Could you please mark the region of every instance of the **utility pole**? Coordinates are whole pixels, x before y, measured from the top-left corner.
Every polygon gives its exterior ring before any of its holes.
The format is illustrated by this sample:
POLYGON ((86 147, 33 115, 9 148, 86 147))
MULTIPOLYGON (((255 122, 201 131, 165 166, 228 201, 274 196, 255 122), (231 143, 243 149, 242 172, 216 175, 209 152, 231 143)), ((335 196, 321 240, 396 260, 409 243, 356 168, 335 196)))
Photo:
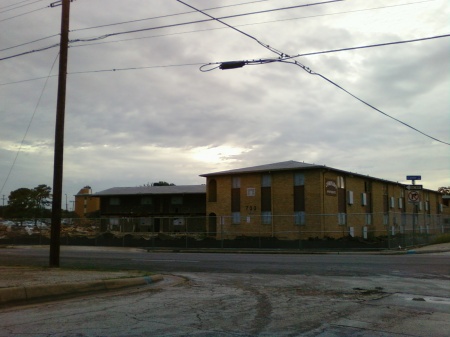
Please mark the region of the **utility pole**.
POLYGON ((59 267, 60 263, 60 240, 61 218, 62 191, 63 171, 64 130, 66 91, 67 68, 68 58, 69 27, 70 7, 70 0, 61 0, 62 8, 59 65, 58 90, 57 99, 54 155, 53 197, 52 204, 51 233, 49 267, 59 267))
POLYGON ((5 208, 5 195, 3 195, 2 198, 3 203, 2 206, 2 218, 4 218, 5 208))

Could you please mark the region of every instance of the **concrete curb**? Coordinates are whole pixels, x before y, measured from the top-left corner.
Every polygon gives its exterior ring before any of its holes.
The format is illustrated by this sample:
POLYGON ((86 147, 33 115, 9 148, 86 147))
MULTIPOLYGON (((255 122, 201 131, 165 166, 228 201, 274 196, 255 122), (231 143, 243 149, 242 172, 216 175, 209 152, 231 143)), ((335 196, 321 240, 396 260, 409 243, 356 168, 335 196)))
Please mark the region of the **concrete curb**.
POLYGON ((29 302, 39 300, 46 300, 50 299, 89 293, 112 290, 136 286, 146 285, 163 280, 163 275, 154 275, 152 276, 116 279, 110 279, 87 282, 54 284, 50 285, 41 285, 25 287, 16 287, 0 288, 0 305, 16 302, 29 302))

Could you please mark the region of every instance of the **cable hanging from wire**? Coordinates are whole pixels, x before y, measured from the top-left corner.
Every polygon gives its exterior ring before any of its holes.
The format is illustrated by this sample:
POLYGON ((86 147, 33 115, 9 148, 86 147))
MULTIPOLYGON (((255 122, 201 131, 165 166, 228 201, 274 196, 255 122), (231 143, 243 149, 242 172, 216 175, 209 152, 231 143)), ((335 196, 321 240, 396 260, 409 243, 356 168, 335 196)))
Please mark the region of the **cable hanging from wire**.
MULTIPOLYGON (((219 68, 223 70, 230 69, 240 68, 247 64, 263 64, 275 62, 289 63, 298 66, 311 75, 315 75, 320 77, 369 107, 389 118, 437 142, 450 146, 450 143, 443 141, 425 133, 414 127, 384 112, 360 98, 336 83, 325 76, 312 70, 296 60, 291 60, 297 56, 292 57, 264 43, 253 36, 238 29, 224 22, 220 18, 216 18, 180 0, 176 1, 206 16, 252 39, 265 48, 279 56, 279 59, 268 59, 259 61, 231 61, 222 63, 215 67, 208 70, 213 70, 219 68)), ((207 66, 205 65, 200 68, 207 66)))

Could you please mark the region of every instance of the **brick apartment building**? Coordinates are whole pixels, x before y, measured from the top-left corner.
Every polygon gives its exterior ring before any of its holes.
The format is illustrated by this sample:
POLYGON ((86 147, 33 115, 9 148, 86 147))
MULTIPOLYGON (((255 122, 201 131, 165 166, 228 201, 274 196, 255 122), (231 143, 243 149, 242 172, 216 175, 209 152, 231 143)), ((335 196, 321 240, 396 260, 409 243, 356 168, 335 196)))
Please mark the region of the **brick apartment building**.
POLYGON ((74 211, 80 218, 84 218, 88 215, 92 214, 100 210, 100 199, 92 194, 92 190, 90 186, 84 186, 75 196, 75 202, 74 211))
POLYGON ((206 213, 208 217, 207 231, 211 234, 222 237, 233 238, 239 236, 268 236, 291 240, 310 238, 339 237, 348 235, 365 238, 402 233, 412 229, 418 233, 428 233, 431 229, 443 232, 450 231, 448 222, 449 208, 443 204, 442 194, 432 190, 410 191, 403 184, 341 170, 329 167, 292 161, 237 169, 200 175, 207 179, 206 213))

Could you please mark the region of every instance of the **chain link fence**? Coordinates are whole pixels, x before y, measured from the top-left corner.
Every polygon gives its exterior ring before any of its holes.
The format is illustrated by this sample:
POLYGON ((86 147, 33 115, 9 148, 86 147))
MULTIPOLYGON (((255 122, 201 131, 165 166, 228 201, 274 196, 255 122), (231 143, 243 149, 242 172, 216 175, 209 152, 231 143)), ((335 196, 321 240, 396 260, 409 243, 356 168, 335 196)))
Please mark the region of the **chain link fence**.
MULTIPOLYGON (((298 249, 302 250, 315 249, 363 250, 400 249, 433 243, 435 239, 445 234, 450 235, 450 216, 410 213, 363 213, 359 214, 330 214, 260 215, 191 217, 136 217, 81 219, 63 219, 61 226, 61 245, 119 246, 138 247, 150 249, 167 248, 212 248, 225 249, 229 248, 252 249, 298 249)), ((50 219, 14 219, 0 222, 0 244, 50 244, 50 219)))

